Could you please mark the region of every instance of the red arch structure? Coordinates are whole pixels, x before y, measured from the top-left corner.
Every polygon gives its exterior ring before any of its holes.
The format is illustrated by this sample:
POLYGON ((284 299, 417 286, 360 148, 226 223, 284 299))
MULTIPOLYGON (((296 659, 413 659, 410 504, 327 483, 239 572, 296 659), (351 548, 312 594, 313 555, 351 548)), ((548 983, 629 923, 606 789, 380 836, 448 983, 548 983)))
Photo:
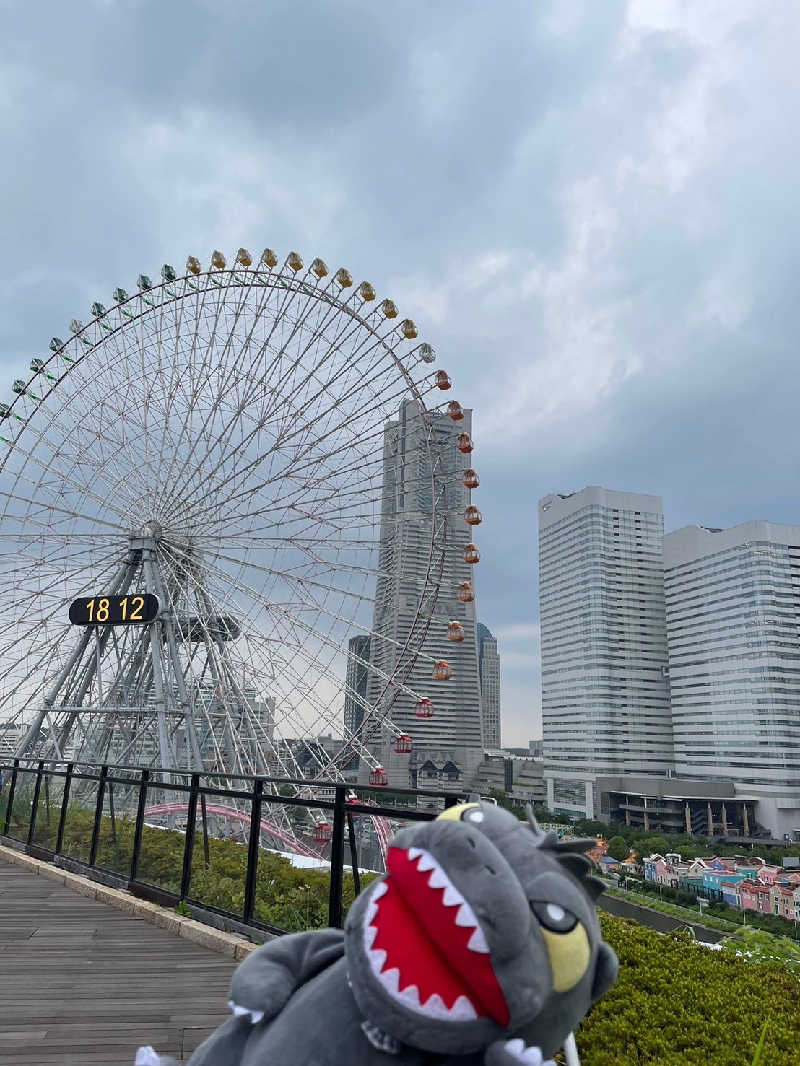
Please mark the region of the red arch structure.
MULTIPOLYGON (((292 850, 307 857, 321 859, 320 853, 314 850, 296 838, 289 835, 273 823, 262 820, 259 825, 262 831, 290 846, 292 850)), ((250 824, 250 816, 231 807, 215 804, 206 804, 207 813, 219 816, 229 821, 250 824)), ((188 813, 188 804, 166 803, 145 808, 145 816, 184 813, 188 813)))
MULTIPOLYGON (((288 835, 273 823, 262 820, 260 824, 261 830, 286 844, 294 851, 307 857, 319 859, 323 857, 320 851, 316 851, 296 838, 288 835)), ((386 864, 387 851, 392 835, 387 818, 369 815, 374 826, 384 864, 386 864)), ((250 825, 250 816, 231 807, 218 804, 206 804, 207 813, 214 814, 228 820, 250 825)), ((184 813, 188 813, 188 804, 167 803, 151 806, 145 809, 145 816, 153 816, 184 813)))

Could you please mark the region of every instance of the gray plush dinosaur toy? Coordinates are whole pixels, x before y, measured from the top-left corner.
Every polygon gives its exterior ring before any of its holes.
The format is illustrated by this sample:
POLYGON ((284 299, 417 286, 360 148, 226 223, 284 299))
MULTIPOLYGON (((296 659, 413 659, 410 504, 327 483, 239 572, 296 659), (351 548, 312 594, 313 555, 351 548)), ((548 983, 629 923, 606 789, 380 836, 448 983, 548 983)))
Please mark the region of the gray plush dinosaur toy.
MULTIPOLYGON (((562 842, 540 831, 529 809, 529 824, 491 804, 470 803, 448 809, 435 820, 400 830, 388 850, 387 873, 363 890, 349 911, 344 932, 331 929, 279 937, 255 951, 234 972, 231 987, 232 1016, 192 1055, 188 1066, 538 1066, 565 1044, 594 1001, 610 988, 617 976, 617 956, 602 939, 594 904, 603 884, 589 875, 588 840, 562 842)), ((135 1060, 139 1066, 170 1066, 171 1061, 143 1048, 135 1060)))

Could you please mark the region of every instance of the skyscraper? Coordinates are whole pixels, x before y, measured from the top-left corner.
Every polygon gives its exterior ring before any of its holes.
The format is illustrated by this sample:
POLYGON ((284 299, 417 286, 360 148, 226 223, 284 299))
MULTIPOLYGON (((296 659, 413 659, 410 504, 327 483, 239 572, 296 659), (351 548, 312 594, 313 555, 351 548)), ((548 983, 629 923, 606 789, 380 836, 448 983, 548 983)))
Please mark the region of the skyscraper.
POLYGON ((501 745, 500 696, 500 662, 497 644, 497 640, 483 623, 477 622, 477 628, 479 659, 479 669, 483 722, 483 731, 484 747, 490 749, 499 749, 501 745))
MULTIPOLYGON (((360 726, 363 720, 368 695, 367 686, 369 671, 370 637, 366 635, 356 635, 348 641, 348 651, 343 721, 345 738, 352 736, 360 726)), ((358 755, 354 754, 353 758, 349 760, 344 769, 350 771, 358 770, 360 760, 358 755)))
MULTIPOLYGON (((405 786, 416 781, 418 767, 456 765, 460 774, 472 772, 482 756, 481 703, 477 647, 475 602, 460 602, 456 595, 460 583, 474 581, 473 567, 463 560, 464 547, 471 541, 471 529, 462 518, 471 495, 458 476, 469 466, 469 456, 458 451, 457 434, 471 431, 471 411, 464 410, 464 420, 455 425, 447 416, 428 412, 422 420, 415 400, 402 402, 397 417, 384 427, 383 479, 379 568, 370 655, 372 665, 368 685, 368 700, 371 706, 381 698, 382 675, 392 675, 400 650, 418 624, 418 605, 430 583, 431 514, 433 509, 432 480, 425 434, 433 434, 441 443, 442 471, 447 477, 446 536, 437 538, 444 546, 444 560, 439 591, 422 650, 406 682, 410 690, 433 700, 433 718, 416 718, 414 696, 399 690, 391 708, 391 720, 414 739, 412 755, 395 755, 390 737, 370 738, 389 774, 389 785, 405 786), (444 659, 451 665, 451 680, 432 680, 432 660, 444 659), (455 644, 447 640, 447 621, 458 620, 464 628, 464 641, 455 644)), ((452 769, 445 772, 453 780, 452 769)))
POLYGON ((594 783, 599 774, 663 774, 672 767, 672 741, 667 676, 667 652, 663 576, 663 508, 659 497, 589 487, 569 495, 549 495, 539 502, 539 532, 544 768, 549 808, 592 817, 599 808, 594 783))
POLYGON ((800 528, 757 521, 722 530, 691 526, 669 533, 664 540, 665 579, 670 681, 676 772, 681 778, 735 779, 737 799, 758 799, 757 820, 779 837, 800 827, 800 617, 800 528))

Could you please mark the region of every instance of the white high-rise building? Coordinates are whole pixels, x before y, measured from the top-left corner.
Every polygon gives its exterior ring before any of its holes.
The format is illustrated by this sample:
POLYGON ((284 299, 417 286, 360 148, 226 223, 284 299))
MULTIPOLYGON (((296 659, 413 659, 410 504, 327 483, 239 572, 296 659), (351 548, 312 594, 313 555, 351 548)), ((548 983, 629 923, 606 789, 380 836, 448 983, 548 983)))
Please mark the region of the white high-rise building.
POLYGON ((499 749, 501 745, 500 694, 500 661, 496 638, 484 624, 479 622, 477 626, 479 657, 479 667, 483 720, 483 736, 485 749, 499 749))
POLYGON ((539 501, 540 601, 544 775, 549 809, 593 818, 600 809, 594 783, 598 774, 663 774, 672 768, 672 739, 667 675, 667 652, 663 575, 663 506, 659 497, 588 487, 571 495, 549 495, 539 501))
POLYGON ((664 557, 670 681, 676 772, 680 777, 735 780, 737 800, 757 800, 757 820, 779 838, 800 828, 800 546, 800 528, 757 521, 726 529, 683 528, 664 537, 664 557))
MULTIPOLYGON (((397 419, 386 423, 384 434, 381 545, 372 638, 370 642, 370 662, 385 675, 392 675, 397 655, 418 622, 418 605, 425 588, 430 564, 431 471, 424 434, 431 431, 444 445, 441 454, 448 485, 446 547, 440 590, 422 651, 406 683, 412 691, 433 700, 434 715, 429 720, 415 717, 415 698, 401 690, 391 708, 392 722, 414 739, 411 756, 394 754, 392 739, 372 737, 372 745, 389 773, 389 785, 431 787, 433 773, 443 773, 443 780, 457 781, 473 772, 481 757, 483 747, 475 604, 457 599, 458 584, 474 581, 474 567, 463 560, 464 547, 472 541, 472 532, 462 516, 472 497, 458 475, 469 466, 469 455, 458 451, 457 434, 471 431, 471 411, 465 409, 463 421, 455 423, 446 416, 430 412, 422 422, 415 400, 403 401, 397 419), (432 680, 432 660, 444 659, 451 665, 451 680, 432 680), (461 644, 447 641, 447 621, 458 620, 465 630, 461 644)), ((370 671, 367 701, 374 706, 383 686, 380 675, 370 671)))

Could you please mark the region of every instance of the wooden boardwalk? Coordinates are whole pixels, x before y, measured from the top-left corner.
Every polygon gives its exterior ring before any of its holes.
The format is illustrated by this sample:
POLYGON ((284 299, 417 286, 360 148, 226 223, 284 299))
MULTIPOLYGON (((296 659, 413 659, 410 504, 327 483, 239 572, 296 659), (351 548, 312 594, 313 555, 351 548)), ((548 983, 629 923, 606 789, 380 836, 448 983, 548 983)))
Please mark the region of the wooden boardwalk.
POLYGON ((229 981, 236 962, 154 926, 0 859, 0 1064, 83 1066, 89 1064, 132 1066, 137 1046, 151 1044, 160 1052, 185 1062, 196 1046, 229 1014, 226 1006, 229 981))

